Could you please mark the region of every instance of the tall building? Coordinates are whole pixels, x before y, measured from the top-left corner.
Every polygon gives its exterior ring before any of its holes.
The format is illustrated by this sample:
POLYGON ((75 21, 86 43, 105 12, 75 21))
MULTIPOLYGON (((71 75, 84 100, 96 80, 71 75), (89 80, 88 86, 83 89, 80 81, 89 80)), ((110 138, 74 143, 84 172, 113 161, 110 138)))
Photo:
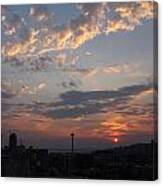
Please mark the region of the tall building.
POLYGON ((9 149, 15 149, 17 145, 17 135, 15 133, 11 133, 9 137, 9 149))

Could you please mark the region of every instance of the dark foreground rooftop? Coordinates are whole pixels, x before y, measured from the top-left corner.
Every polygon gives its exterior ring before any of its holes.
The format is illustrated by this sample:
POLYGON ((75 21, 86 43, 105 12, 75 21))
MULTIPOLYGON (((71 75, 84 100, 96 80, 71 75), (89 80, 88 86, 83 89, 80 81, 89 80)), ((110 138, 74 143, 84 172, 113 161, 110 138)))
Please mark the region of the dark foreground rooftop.
POLYGON ((153 180, 157 179, 157 165, 158 161, 157 154, 157 143, 152 142, 150 143, 144 143, 136 144, 124 147, 119 147, 112 149, 101 150, 90 153, 64 153, 50 152, 46 149, 42 149, 26 148, 23 145, 12 148, 6 147, 2 149, 2 165, 1 173, 3 177, 39 177, 62 178, 76 178, 99 179, 109 179, 132 180, 153 180))

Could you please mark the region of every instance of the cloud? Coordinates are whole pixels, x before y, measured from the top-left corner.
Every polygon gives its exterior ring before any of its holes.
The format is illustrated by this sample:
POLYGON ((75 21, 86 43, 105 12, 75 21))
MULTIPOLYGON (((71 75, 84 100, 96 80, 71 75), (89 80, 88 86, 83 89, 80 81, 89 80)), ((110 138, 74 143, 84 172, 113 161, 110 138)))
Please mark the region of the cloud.
POLYGON ((55 109, 50 109, 47 113, 47 115, 56 118, 79 117, 85 115, 95 114, 100 113, 105 113, 105 112, 113 109, 113 105, 115 104, 117 105, 125 102, 134 96, 139 94, 144 91, 151 89, 152 85, 147 84, 149 85, 136 85, 128 87, 124 87, 119 89, 116 91, 93 91, 85 92, 75 91, 71 91, 61 94, 60 97, 62 101, 55 104, 55 109), (59 107, 65 107, 63 108, 57 108, 59 107))
POLYGON ((80 4, 79 6, 80 11, 80 15, 77 19, 72 19, 68 25, 65 25, 61 27, 56 27, 56 29, 55 30, 51 30, 46 36, 44 40, 44 45, 45 47, 50 45, 54 50, 75 49, 76 49, 83 45, 85 42, 94 38, 99 34, 100 34, 101 20, 105 17, 106 11, 106 4, 102 3, 98 4, 98 3, 91 4, 87 3, 88 4, 80 4))
POLYGON ((2 99, 10 99, 16 96, 16 91, 14 91, 14 90, 11 83, 9 82, 4 81, 3 83, 2 81, 1 88, 1 95, 2 99))
POLYGON ((12 36, 16 34, 16 31, 17 33, 19 29, 22 28, 22 23, 23 25, 22 19, 18 14, 14 13, 6 7, 6 9, 3 5, 2 8, 3 6, 2 11, 2 15, 1 20, 2 26, 2 30, 4 34, 4 35, 8 36, 12 36))
POLYGON ((125 63, 118 65, 118 64, 106 66, 93 68, 87 69, 86 71, 82 70, 80 71, 79 69, 79 72, 83 73, 85 78, 89 78, 94 76, 98 74, 98 73, 101 74, 115 75, 116 74, 127 73, 127 74, 135 72, 135 70, 137 70, 139 65, 138 64, 125 63))
MULTIPOLYGON (((113 102, 111 109, 112 110, 105 110, 108 112, 103 116, 103 120, 102 118, 100 124, 101 127, 94 129, 95 134, 98 136, 103 136, 104 138, 113 140, 117 136, 120 142, 128 141, 126 140, 131 139, 134 137, 145 136, 149 139, 154 135, 154 128, 157 123, 156 122, 156 116, 154 111, 153 88, 148 88, 150 89, 139 92, 137 95, 130 96, 130 98, 125 100, 121 99, 117 100, 118 101, 113 102)), ((157 94, 156 91, 155 94, 157 94)))
POLYGON ((108 24, 107 33, 115 33, 121 31, 133 31, 135 29, 135 25, 129 24, 128 24, 123 20, 116 20, 110 21, 109 19, 108 24))
MULTIPOLYGON (((78 56, 75 57, 71 56, 73 57, 69 56, 71 57, 67 57, 67 60, 64 56, 64 59, 62 64, 64 64, 65 62, 66 61, 68 62, 68 60, 70 61, 72 62, 69 64, 73 64, 75 65, 66 66, 66 68, 63 67, 58 69, 57 68, 54 70, 59 70, 65 72, 69 72, 73 74, 83 75, 81 76, 85 78, 85 79, 93 77, 98 74, 113 75, 119 74, 123 73, 128 75, 131 74, 132 76, 135 71, 136 73, 139 67, 139 64, 129 63, 124 63, 119 65, 117 64, 109 65, 100 67, 96 67, 82 68, 77 66, 76 63, 77 58, 78 60, 78 56), (71 63, 74 62, 73 61, 74 58, 75 63, 71 63), (70 60, 69 59, 71 59, 73 60, 70 60)), ((61 59, 61 61, 54 60, 55 63, 60 62, 62 62, 62 58, 61 59)), ((55 58, 58 58, 58 55, 57 57, 55 58)), ((60 54, 59 56, 60 57, 60 54)), ((62 54, 61 56, 62 57, 62 54)))
POLYGON ((87 51, 86 51, 85 55, 87 56, 91 56, 93 54, 91 52, 87 51))
POLYGON ((79 72, 83 74, 84 74, 84 78, 88 78, 92 77, 101 71, 97 68, 90 68, 92 69, 84 70, 80 70, 79 72))
MULTIPOLYGON (((90 91, 86 92, 76 91, 71 91, 61 94, 60 101, 48 103, 41 103, 37 102, 30 104, 2 104, 2 122, 6 124, 4 128, 17 128, 22 131, 35 132, 42 133, 48 136, 53 134, 57 131, 56 136, 65 136, 70 130, 75 132, 79 138, 87 137, 90 138, 106 139, 112 141, 113 137, 118 137, 120 142, 129 139, 142 137, 143 136, 150 137, 154 134, 153 130, 155 123, 154 118, 155 120, 152 85, 150 84, 146 84, 142 85, 135 85, 121 88, 117 90, 109 91, 90 91), (23 120, 27 121, 22 126, 22 122, 23 120), (146 101, 147 97, 149 101, 146 101)), ((39 87, 43 85, 41 83, 39 87)))
POLYGON ((64 66, 64 64, 68 63, 72 65, 75 65, 79 58, 79 56, 71 54, 69 55, 70 54, 60 53, 58 54, 56 54, 51 60, 55 63, 59 65, 60 67, 64 66))
POLYGON ((142 2, 135 3, 131 3, 128 5, 124 3, 123 6, 121 3, 121 6, 116 8, 115 11, 116 12, 118 13, 120 17, 129 19, 130 20, 133 22, 138 23, 142 20, 140 19, 149 19, 153 18, 154 14, 154 6, 156 6, 156 4, 152 2, 146 2, 140 1, 142 2))
POLYGON ((19 113, 16 113, 10 116, 9 118, 6 116, 3 117, 3 122, 5 125, 4 129, 5 128, 12 129, 17 129, 22 132, 28 133, 29 132, 45 132, 45 133, 49 132, 50 128, 52 129, 54 121, 50 118, 48 118, 44 116, 36 114, 33 115, 33 117, 31 117, 31 113, 27 113, 27 112, 20 111, 19 113))
MULTIPOLYGON (((152 92, 152 84, 146 84, 142 85, 135 85, 121 88, 116 90, 104 91, 90 91, 86 92, 78 91, 69 91, 61 94, 60 97, 61 101, 56 102, 52 103, 41 103, 37 102, 34 108, 36 113, 46 115, 55 119, 60 118, 72 118, 81 117, 93 114, 104 113, 115 110, 114 112, 120 113, 127 113, 130 111, 134 113, 140 113, 139 109, 141 104, 150 104, 152 99, 151 100, 153 93, 151 96, 150 92, 152 92), (147 95, 150 95, 149 102, 143 100, 147 95), (142 98, 138 106, 138 98, 142 98), (135 106, 132 109, 129 107, 133 105, 135 106)), ((30 88, 27 86, 23 86, 21 91, 22 95, 25 94, 32 94, 37 93, 45 87, 45 83, 39 83, 36 87, 30 88)), ((27 105, 27 109, 32 109, 32 105, 27 105)), ((25 106, 23 103, 23 108, 25 106)))
MULTIPOLYGON (((111 3, 94 3, 78 4, 79 16, 70 20, 66 24, 53 26, 49 24, 46 28, 46 26, 40 26, 39 29, 34 27, 30 30, 28 29, 26 36, 21 40, 11 41, 2 45, 2 57, 9 59, 20 59, 22 56, 27 57, 35 55, 43 55, 49 52, 60 52, 64 50, 68 50, 72 49, 75 50, 79 48, 87 42, 95 38, 99 35, 104 34, 114 33, 122 31, 134 31, 135 27, 142 24, 144 20, 152 19, 154 12, 153 12, 155 4, 152 2, 138 2, 134 3, 118 3, 117 4, 111 3), (117 16, 110 17, 110 12, 111 12, 117 16)), ((36 6, 31 6, 30 15, 35 17, 40 20, 46 20, 49 16, 45 6, 35 5, 36 6)), ((10 30, 15 32, 13 28, 10 30)), ((12 24, 10 26, 12 27, 12 24)))
POLYGON ((65 81, 60 84, 65 88, 77 88, 80 83, 79 81, 76 81, 72 79, 68 80, 70 81, 65 81))
POLYGON ((2 90, 1 93, 2 100, 4 98, 5 99, 9 99, 14 97, 15 95, 15 94, 8 92, 6 92, 2 90))
POLYGON ((16 97, 18 97, 26 95, 34 95, 38 94, 44 90, 47 85, 47 83, 46 82, 42 82, 36 85, 32 86, 27 85, 23 83, 23 82, 19 84, 18 82, 17 87, 14 87, 14 85, 12 81, 11 82, 7 82, 3 81, 1 87, 2 89, 1 94, 2 98, 9 99, 16 97))
POLYGON ((11 115, 16 112, 16 113, 21 111, 31 112, 32 109, 33 111, 33 105, 34 101, 38 101, 40 95, 45 89, 47 85, 47 83, 45 82, 38 83, 37 85, 32 86, 28 85, 23 82, 19 84, 18 82, 16 87, 13 86, 16 85, 12 82, 7 82, 3 81, 2 84, 1 88, 2 108, 2 114, 5 115, 11 115), (25 96, 31 96, 31 100, 32 99, 29 104, 25 103, 24 104, 20 103, 21 104, 16 104, 15 101, 17 102, 17 100, 25 96))
MULTIPOLYGON (((11 45, 15 45, 16 46, 15 44, 20 42, 26 39, 26 37, 29 33, 29 28, 26 27, 26 22, 28 21, 24 18, 24 14, 20 15, 19 12, 14 10, 14 9, 7 5, 5 7, 3 4, 2 8, 2 12, 1 16, 2 16, 1 22, 1 26, 2 42, 1 53, 2 57, 2 61, 6 61, 5 62, 12 58, 13 61, 16 57, 19 61, 19 57, 21 56, 9 57, 7 53, 6 55, 6 49, 7 51, 9 46, 9 49, 11 45)), ((17 50, 16 47, 15 50, 17 50)))
POLYGON ((10 46, 6 46, 6 47, 4 50, 2 46, 2 51, 3 51, 5 56, 10 59, 11 58, 15 58, 16 56, 25 54, 30 53, 30 51, 36 50, 35 49, 35 45, 38 40, 37 36, 39 32, 40 31, 32 30, 31 30, 23 41, 10 44, 8 45, 10 46))
POLYGON ((153 128, 154 123, 153 120, 153 115, 152 117, 148 114, 139 114, 138 116, 133 114, 132 115, 128 114, 124 115, 112 112, 108 113, 110 114, 106 114, 103 120, 100 125, 102 126, 98 128, 93 131, 97 134, 95 135, 102 135, 104 138, 113 140, 116 136, 120 141, 125 141, 126 137, 130 138, 137 135, 138 137, 141 133, 141 135, 147 136, 146 135, 151 137, 154 133, 153 128))
POLYGON ((37 88, 39 91, 45 88, 46 84, 44 83, 40 83, 37 88))
POLYGON ((29 95, 35 95, 39 93, 44 90, 47 84, 43 82, 39 84, 32 87, 32 86, 27 85, 23 84, 21 88, 19 89, 17 94, 18 96, 29 95))
POLYGON ((66 60, 66 54, 62 53, 60 53, 54 57, 54 61, 60 65, 61 65, 61 66, 65 64, 66 60))
POLYGON ((157 5, 152 2, 145 2, 141 1, 143 2, 131 3, 119 3, 119 7, 118 5, 115 9, 115 13, 117 14, 117 18, 113 20, 108 20, 107 29, 106 33, 114 33, 122 31, 133 31, 136 27, 137 26, 141 25, 143 20, 145 20, 152 19, 154 16, 154 7, 157 5))
POLYGON ((39 21, 43 21, 48 19, 49 17, 50 16, 51 16, 47 10, 45 5, 32 5, 30 9, 30 14, 29 12, 30 16, 31 16, 39 21))

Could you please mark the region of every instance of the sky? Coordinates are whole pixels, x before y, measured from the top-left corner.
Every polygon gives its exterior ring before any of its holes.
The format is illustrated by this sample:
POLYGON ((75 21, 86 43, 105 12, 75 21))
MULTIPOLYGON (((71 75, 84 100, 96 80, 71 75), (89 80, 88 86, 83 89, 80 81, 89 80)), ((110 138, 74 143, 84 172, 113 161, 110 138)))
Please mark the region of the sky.
POLYGON ((2 110, 2 143, 6 145, 9 133, 14 131, 18 134, 19 144, 21 140, 26 145, 32 145, 36 147, 52 149, 70 149, 70 133, 75 133, 75 149, 90 150, 108 148, 117 145, 124 145, 150 141, 154 136, 155 130, 153 98, 156 91, 154 88, 153 59, 154 53, 153 46, 154 22, 157 18, 155 14, 155 7, 153 2, 140 2, 118 3, 110 3, 61 4, 29 5, 3 5, 1 13, 1 32, 2 39, 1 56, 2 82, 1 86, 2 110))

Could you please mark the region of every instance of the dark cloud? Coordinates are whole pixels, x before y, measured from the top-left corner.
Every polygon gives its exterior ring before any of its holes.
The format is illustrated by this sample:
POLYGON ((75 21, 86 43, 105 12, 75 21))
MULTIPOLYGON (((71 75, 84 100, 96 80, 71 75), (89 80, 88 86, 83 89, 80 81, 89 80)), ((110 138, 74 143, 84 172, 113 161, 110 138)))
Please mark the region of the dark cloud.
POLYGON ((13 98, 15 95, 11 93, 3 91, 1 93, 1 97, 6 99, 13 98))
MULTIPOLYGON (((85 115, 93 114, 98 113, 102 113, 107 112, 112 110, 114 105, 122 105, 125 103, 135 95, 139 94, 144 91, 148 90, 152 88, 152 87, 151 83, 146 85, 136 85, 128 87, 121 88, 116 91, 91 91, 87 92, 75 91, 71 91, 61 94, 60 98, 63 100, 54 104, 54 109, 52 108, 45 113, 47 115, 54 118, 64 118, 71 117, 69 118, 79 117, 85 115), (63 108, 58 108, 61 107, 63 108)), ((128 105, 120 109, 126 109, 128 105)))
MULTIPOLYGON (((9 111, 11 110, 11 105, 7 104, 2 101, 1 106, 2 114, 3 116, 3 112, 5 114, 9 111)), ((3 99, 2 95, 2 91, 1 94, 1 96, 3 99)))
POLYGON ((79 88, 77 87, 81 84, 80 80, 76 79, 78 80, 71 79, 70 80, 62 82, 61 85, 63 87, 67 89, 68 87, 68 89, 71 88, 79 88))
MULTIPOLYGON (((153 105, 149 103, 142 107, 141 103, 137 103, 137 105, 130 105, 128 102, 133 99, 133 97, 138 95, 153 88, 152 84, 146 84, 144 85, 135 85, 121 88, 117 90, 111 91, 89 91, 85 92, 79 91, 69 91, 64 93, 60 95, 61 101, 49 103, 38 103, 38 102, 31 104, 23 104, 11 105, 11 107, 20 110, 25 110, 28 112, 32 112, 50 117, 55 119, 72 118, 81 117, 93 114, 107 113, 110 112, 119 113, 123 115, 142 115, 146 113, 153 113, 153 105)), ((14 96, 11 94, 5 94, 4 91, 2 96, 8 98, 14 96)), ((5 112, 5 108, 2 107, 2 111, 5 112)))
POLYGON ((67 108, 59 109, 51 110, 47 112, 47 116, 53 117, 58 119, 69 118, 75 118, 80 116, 84 116, 86 115, 100 113, 102 112, 101 107, 95 107, 98 105, 87 105, 85 108, 85 106, 83 107, 77 106, 73 108, 67 108))
POLYGON ((97 101, 108 99, 118 99, 122 98, 124 99, 126 97, 136 95, 142 91, 148 90, 148 89, 152 88, 152 85, 150 84, 146 84, 148 85, 135 85, 121 88, 117 90, 111 91, 90 91, 86 92, 78 91, 69 91, 60 95, 60 97, 63 101, 62 100, 61 104, 68 105, 74 105, 86 103, 94 100, 97 101))
MULTIPOLYGON (((9 116, 13 116, 15 117, 18 113, 23 112, 30 112, 34 110, 34 106, 33 108, 34 105, 30 104, 20 104, 20 103, 18 104, 5 102, 3 99, 1 105, 2 116, 7 116, 5 115, 9 116)), ((7 99, 9 99, 8 97, 7 95, 7 99)), ((2 95, 1 97, 3 98, 2 95)))

